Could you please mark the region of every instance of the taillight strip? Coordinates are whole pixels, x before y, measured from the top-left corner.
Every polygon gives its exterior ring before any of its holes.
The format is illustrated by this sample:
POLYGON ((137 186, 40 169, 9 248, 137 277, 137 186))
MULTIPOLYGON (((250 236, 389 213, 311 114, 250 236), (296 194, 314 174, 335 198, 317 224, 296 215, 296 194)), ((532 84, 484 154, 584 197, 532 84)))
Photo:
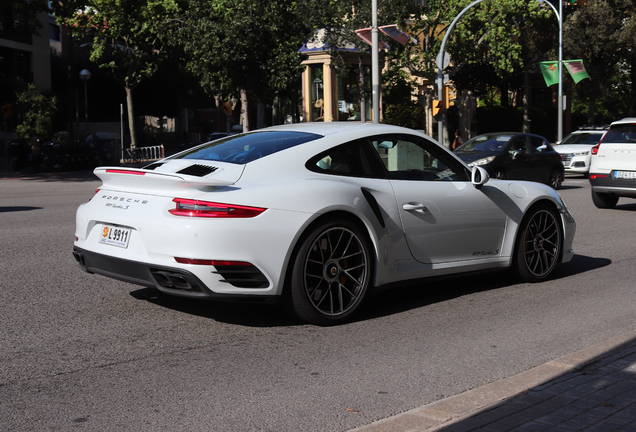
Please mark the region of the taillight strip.
POLYGON ((192 217, 227 218, 251 218, 263 213, 266 209, 262 208, 212 202, 178 198, 172 199, 176 204, 176 208, 168 210, 170 213, 177 216, 192 217))
POLYGON ((109 173, 126 174, 139 175, 143 175, 147 174, 145 172, 128 170, 120 169, 107 169, 106 172, 109 173))
POLYGON ((219 266, 253 266, 253 264, 247 262, 239 261, 214 260, 197 259, 174 257, 175 261, 182 264, 200 265, 219 266))

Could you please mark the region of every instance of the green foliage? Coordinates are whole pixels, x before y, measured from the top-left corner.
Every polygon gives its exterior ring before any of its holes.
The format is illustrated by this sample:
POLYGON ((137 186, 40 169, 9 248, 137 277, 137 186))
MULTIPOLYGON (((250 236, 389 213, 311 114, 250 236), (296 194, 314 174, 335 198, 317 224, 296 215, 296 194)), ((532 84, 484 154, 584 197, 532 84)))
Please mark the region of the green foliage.
POLYGON ((274 2, 264 2, 256 0, 192 0, 180 35, 188 58, 188 68, 198 76, 204 89, 210 94, 224 96, 237 95, 242 88, 257 100, 272 100, 276 93, 296 84, 302 69, 300 64, 303 58, 297 51, 311 31, 311 22, 306 15, 310 12, 307 5, 315 2, 283 0, 274 2))
POLYGON ((575 94, 579 102, 574 107, 576 112, 588 113, 589 122, 595 122, 594 117, 614 119, 636 114, 636 88, 633 84, 636 64, 636 53, 628 47, 636 47, 636 3, 632 0, 589 0, 586 8, 578 8, 568 16, 564 26, 565 58, 582 58, 590 78, 582 81, 575 86, 575 94), (597 103, 597 99, 601 102, 601 106, 597 103), (600 112, 596 114, 597 106, 600 112))
POLYGON ((20 114, 21 123, 16 126, 16 132, 21 139, 30 139, 33 135, 37 135, 41 140, 47 140, 51 137, 52 129, 52 119, 56 110, 57 100, 55 97, 49 98, 41 94, 37 85, 30 83, 26 91, 17 95, 17 108, 20 114))
POLYGON ((90 41, 90 59, 113 72, 115 78, 122 82, 126 88, 134 88, 144 79, 153 75, 161 61, 165 59, 176 42, 182 10, 177 0, 81 0, 76 2, 60 2, 55 5, 55 12, 59 24, 63 24, 72 29, 73 36, 80 40, 90 41))
POLYGON ((385 106, 384 117, 384 122, 390 124, 415 129, 423 129, 424 119, 424 109, 422 106, 411 104, 405 104, 401 105, 393 105, 385 106))

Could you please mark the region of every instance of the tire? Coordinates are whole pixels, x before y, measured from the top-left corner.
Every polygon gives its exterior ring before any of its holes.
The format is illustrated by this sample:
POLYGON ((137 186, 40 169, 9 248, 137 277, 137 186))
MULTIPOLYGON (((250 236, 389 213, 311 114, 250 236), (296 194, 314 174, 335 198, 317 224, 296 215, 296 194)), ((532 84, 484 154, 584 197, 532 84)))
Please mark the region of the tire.
POLYGON ((373 255, 369 240, 358 226, 348 220, 336 220, 323 223, 313 229, 303 239, 294 262, 291 277, 291 301, 293 310, 301 320, 318 325, 333 325, 343 323, 357 311, 369 289, 372 272, 373 255))
POLYGON ((560 189, 564 179, 564 175, 562 171, 558 169, 555 168, 550 172, 549 183, 548 183, 552 188, 556 190, 560 189))
POLYGON ((563 234, 559 218, 555 211, 546 205, 537 205, 523 219, 517 238, 513 262, 514 270, 521 279, 527 282, 536 282, 544 280, 549 276, 559 261, 563 240, 563 234))
POLYGON ((500 169, 495 170, 492 177, 496 179, 505 180, 507 179, 507 176, 504 170, 505 169, 500 168, 500 169))
POLYGON ((596 193, 592 188, 591 194, 593 203, 597 208, 606 209, 610 209, 615 207, 619 199, 617 195, 602 193, 596 193))

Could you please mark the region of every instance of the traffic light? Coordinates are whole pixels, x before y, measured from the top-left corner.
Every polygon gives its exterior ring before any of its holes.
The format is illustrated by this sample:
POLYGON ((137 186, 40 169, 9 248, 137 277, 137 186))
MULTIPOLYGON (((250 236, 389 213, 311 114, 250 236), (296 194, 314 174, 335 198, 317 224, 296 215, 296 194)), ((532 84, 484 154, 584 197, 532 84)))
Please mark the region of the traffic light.
POLYGON ((448 110, 447 109, 451 106, 449 94, 449 89, 448 85, 444 84, 443 87, 443 101, 444 109, 448 110))
POLYGON ((436 116, 440 114, 441 113, 442 105, 442 101, 438 100, 433 100, 432 106, 433 116, 436 116))

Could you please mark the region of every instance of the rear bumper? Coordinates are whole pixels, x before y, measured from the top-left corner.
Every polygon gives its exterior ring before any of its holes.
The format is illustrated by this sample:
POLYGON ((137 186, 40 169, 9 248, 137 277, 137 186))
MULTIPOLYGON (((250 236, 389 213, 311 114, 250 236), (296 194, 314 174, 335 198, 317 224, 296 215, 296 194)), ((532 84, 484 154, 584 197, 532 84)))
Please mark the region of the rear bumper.
POLYGON ((272 302, 277 300, 280 296, 240 294, 228 294, 212 292, 196 275, 183 269, 152 265, 148 264, 105 255, 86 250, 75 246, 73 250, 73 255, 83 270, 89 273, 94 273, 133 284, 155 288, 167 294, 183 297, 229 301, 239 301, 272 302))
POLYGON ((596 193, 605 193, 612 194, 623 197, 629 197, 636 198, 636 180, 614 179, 613 172, 608 174, 603 173, 602 175, 606 175, 608 177, 601 177, 593 178, 595 173, 590 173, 590 177, 589 181, 593 191, 596 193))

